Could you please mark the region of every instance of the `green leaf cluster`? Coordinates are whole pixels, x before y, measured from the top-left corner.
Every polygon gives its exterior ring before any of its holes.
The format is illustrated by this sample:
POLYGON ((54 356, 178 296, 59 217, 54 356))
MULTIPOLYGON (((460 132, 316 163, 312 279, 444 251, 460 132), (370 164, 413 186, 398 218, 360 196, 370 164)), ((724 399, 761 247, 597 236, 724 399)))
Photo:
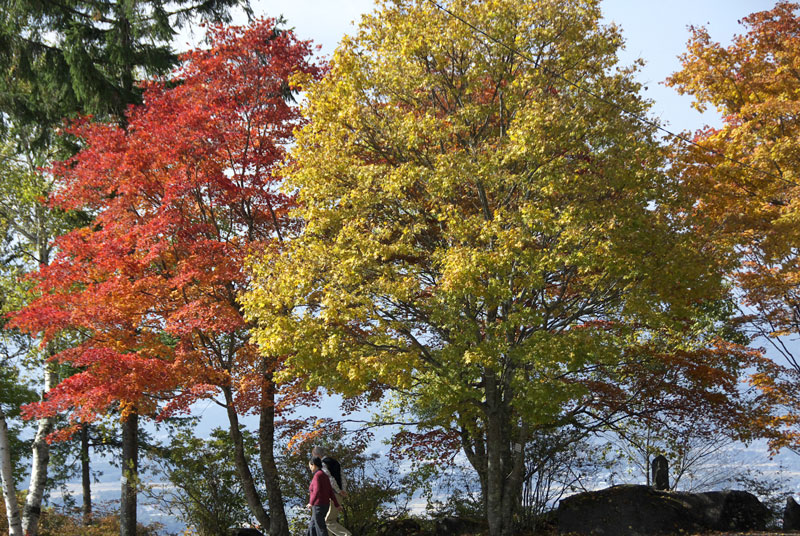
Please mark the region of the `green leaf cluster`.
POLYGON ((178 57, 170 44, 180 29, 192 22, 230 22, 230 9, 240 5, 250 15, 249 3, 241 0, 179 0, 166 3, 159 0, 98 2, 83 0, 52 1, 48 0, 2 1, 4 17, 0 27, 0 70, 5 74, 0 79, 0 108, 4 113, 2 121, 36 126, 38 143, 52 140, 51 127, 59 124, 63 118, 77 113, 122 118, 127 106, 140 100, 139 80, 166 74, 177 64, 178 57))

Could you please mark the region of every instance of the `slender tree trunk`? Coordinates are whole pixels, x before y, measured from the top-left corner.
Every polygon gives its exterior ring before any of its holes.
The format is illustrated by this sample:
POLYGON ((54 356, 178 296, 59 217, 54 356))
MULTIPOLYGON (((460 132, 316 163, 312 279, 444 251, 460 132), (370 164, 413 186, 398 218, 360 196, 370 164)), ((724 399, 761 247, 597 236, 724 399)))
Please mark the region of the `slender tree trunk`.
POLYGON ((270 516, 269 536, 289 536, 289 527, 285 512, 284 503, 280 487, 279 474, 274 456, 275 410, 275 388, 272 373, 264 373, 264 379, 262 387, 262 398, 260 410, 259 433, 259 446, 260 460, 267 490, 270 516))
MULTIPOLYGON (((484 376, 486 399, 485 403, 486 427, 486 443, 485 456, 486 478, 480 481, 485 487, 483 491, 490 536, 512 536, 514 528, 514 514, 519 503, 524 478, 524 446, 528 439, 527 426, 512 423, 512 413, 508 399, 510 392, 507 386, 501 384, 496 375, 489 373, 484 376)), ((475 459, 482 465, 482 461, 475 459)))
MULTIPOLYGON (((42 502, 47 480, 47 472, 49 460, 49 446, 45 438, 53 431, 55 423, 55 417, 47 417, 39 420, 37 432, 33 443, 32 452, 31 475, 25 504, 23 508, 22 523, 23 533, 27 536, 37 536, 42 502)), ((58 379, 54 363, 45 363, 45 388, 42 398, 57 384, 58 379)))
MULTIPOLYGON (((502 512, 503 517, 506 521, 502 533, 509 536, 513 534, 515 514, 519 514, 522 500, 522 491, 524 480, 524 447, 525 441, 519 441, 511 444, 505 449, 506 459, 505 466, 508 470, 504 484, 505 488, 503 493, 502 512)), ((528 428, 523 425, 520 430, 520 436, 526 435, 524 431, 528 428)))
POLYGON ((82 508, 83 524, 87 525, 91 524, 92 510, 91 487, 90 461, 89 440, 89 432, 88 425, 84 425, 81 429, 80 434, 81 448, 80 452, 81 462, 82 488, 82 495, 83 501, 82 508))
POLYGON ((119 46, 119 55, 121 62, 119 76, 119 81, 124 94, 117 95, 113 107, 113 113, 117 116, 120 127, 127 131, 128 121, 125 115, 127 105, 133 102, 133 90, 135 83, 133 59, 135 52, 133 48, 133 34, 129 15, 134 9, 135 1, 127 0, 118 1, 117 14, 118 26, 120 39, 119 46))
POLYGON ((9 536, 23 536, 22 526, 13 475, 12 469, 11 452, 7 423, 5 414, 0 407, 0 485, 2 485, 3 492, 6 508, 6 515, 9 529, 9 536))
POLYGON ((137 526, 137 512, 138 458, 138 414, 134 412, 122 423, 122 466, 120 520, 120 536, 136 536, 137 526))
POLYGON ((505 470, 502 453, 504 440, 502 433, 502 419, 498 388, 496 377, 490 374, 485 377, 486 393, 486 408, 487 432, 486 436, 487 446, 487 487, 485 495, 489 532, 491 536, 504 536, 502 513, 504 474, 505 470))
POLYGON ((259 496, 249 466, 244 447, 244 442, 239 425, 238 417, 233 402, 233 396, 230 387, 223 387, 222 389, 225 399, 231 438, 234 444, 234 460, 239 478, 244 490, 246 500, 251 511, 261 526, 263 532, 270 530, 271 520, 265 509, 259 496))
MULTIPOLYGON (((22 514, 22 532, 27 536, 37 536, 42 502, 46 484, 49 459, 49 445, 45 439, 54 430, 56 417, 40 418, 32 447, 30 482, 22 514)), ((46 216, 47 210, 43 205, 39 205, 35 208, 36 228, 35 243, 39 265, 49 265, 50 246, 48 242, 50 237, 46 216)), ((45 357, 44 372, 44 388, 41 399, 59 382, 55 364, 46 361, 53 353, 52 347, 48 345, 45 357)))

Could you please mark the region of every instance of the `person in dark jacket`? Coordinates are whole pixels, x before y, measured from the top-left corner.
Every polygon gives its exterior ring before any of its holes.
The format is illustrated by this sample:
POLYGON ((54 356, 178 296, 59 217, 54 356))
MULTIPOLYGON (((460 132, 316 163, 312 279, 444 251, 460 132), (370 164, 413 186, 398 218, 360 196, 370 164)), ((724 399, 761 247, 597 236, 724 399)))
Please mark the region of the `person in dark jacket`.
POLYGON ((309 501, 307 506, 311 511, 311 517, 307 534, 309 536, 329 536, 326 525, 325 518, 331 506, 338 508, 338 504, 328 476, 322 469, 322 459, 315 457, 309 461, 309 469, 312 473, 312 478, 309 487, 309 501))

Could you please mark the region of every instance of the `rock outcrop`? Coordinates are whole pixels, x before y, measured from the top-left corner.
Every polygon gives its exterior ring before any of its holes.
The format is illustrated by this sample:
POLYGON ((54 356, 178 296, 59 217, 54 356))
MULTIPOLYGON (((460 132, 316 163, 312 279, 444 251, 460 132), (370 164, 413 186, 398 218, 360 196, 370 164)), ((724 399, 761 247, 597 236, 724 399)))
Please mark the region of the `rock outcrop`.
POLYGON ((486 527, 485 522, 465 518, 448 517, 440 519, 435 522, 434 536, 461 536, 469 534, 477 534, 485 531, 486 527))
POLYGON ((256 529, 252 528, 234 528, 230 530, 230 536, 264 536, 263 533, 256 529))
POLYGON ((416 536, 422 533, 422 530, 419 522, 413 519, 402 519, 398 520, 388 520, 382 523, 377 532, 381 536, 416 536))

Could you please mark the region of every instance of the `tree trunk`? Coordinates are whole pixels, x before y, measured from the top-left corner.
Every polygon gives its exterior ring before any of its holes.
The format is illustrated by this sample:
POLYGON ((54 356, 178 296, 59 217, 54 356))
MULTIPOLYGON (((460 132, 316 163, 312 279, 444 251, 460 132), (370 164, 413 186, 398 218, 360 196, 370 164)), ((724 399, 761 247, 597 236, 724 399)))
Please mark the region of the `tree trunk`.
POLYGON ((2 485, 3 492, 6 508, 6 514, 9 530, 9 536, 23 536, 22 526, 13 475, 13 471, 11 457, 11 451, 6 416, 0 407, 0 485, 2 485))
MULTIPOLYGON (((41 511, 41 505, 47 481, 47 472, 49 460, 49 446, 45 438, 53 431, 56 417, 47 417, 39 420, 37 432, 33 441, 30 483, 25 504, 23 508, 22 523, 23 533, 27 536, 38 536, 38 527, 41 511)), ((48 362, 45 366, 45 387, 42 399, 44 399, 45 394, 57 384, 58 378, 53 364, 48 362)))
POLYGON ((131 59, 135 56, 131 23, 128 15, 134 11, 135 1, 122 0, 117 3, 117 23, 119 31, 119 49, 118 53, 121 60, 119 79, 123 95, 115 94, 112 113, 115 115, 121 128, 127 131, 128 119, 125 115, 127 105, 133 103, 133 89, 135 85, 134 66, 131 59))
POLYGON ((231 438, 234 444, 234 461, 239 478, 244 490, 248 505, 261 527, 262 533, 270 530, 271 520, 264 507, 256 489, 245 451, 243 438, 240 430, 238 418, 233 402, 233 396, 230 387, 223 387, 222 389, 225 399, 231 438))
MULTIPOLYGON (((485 404, 486 426, 486 443, 485 456, 486 478, 481 480, 490 536, 512 536, 514 528, 514 515, 520 499, 523 481, 524 455, 524 446, 527 441, 527 427, 515 424, 508 397, 511 393, 507 386, 502 386, 495 374, 487 373, 484 379, 486 398, 485 404), (512 427, 516 433, 512 435, 512 427)), ((485 464, 481 461, 477 460, 481 466, 485 464)), ((477 458, 473 452, 472 457, 477 458)))
POLYGON ((487 487, 485 495, 489 532, 491 536, 505 536, 503 515, 502 514, 505 469, 502 455, 504 439, 502 432, 502 419, 497 382, 493 375, 487 375, 486 382, 486 402, 487 432, 486 436, 487 446, 487 487))
POLYGON ((275 389, 272 373, 264 373, 264 379, 262 387, 262 397, 260 410, 259 431, 259 446, 260 460, 267 490, 270 516, 269 536, 289 536, 289 527, 285 512, 284 503, 280 487, 279 474, 274 456, 275 408, 275 389))
POLYGON ((138 414, 134 412, 122 424, 122 466, 121 489, 120 520, 120 536, 136 536, 137 526, 137 511, 138 459, 138 414))
POLYGON ((84 425, 81 429, 80 434, 81 448, 80 452, 81 462, 82 488, 82 496, 83 500, 82 509, 83 525, 91 525, 92 510, 91 487, 90 461, 89 442, 89 432, 88 425, 84 425))

